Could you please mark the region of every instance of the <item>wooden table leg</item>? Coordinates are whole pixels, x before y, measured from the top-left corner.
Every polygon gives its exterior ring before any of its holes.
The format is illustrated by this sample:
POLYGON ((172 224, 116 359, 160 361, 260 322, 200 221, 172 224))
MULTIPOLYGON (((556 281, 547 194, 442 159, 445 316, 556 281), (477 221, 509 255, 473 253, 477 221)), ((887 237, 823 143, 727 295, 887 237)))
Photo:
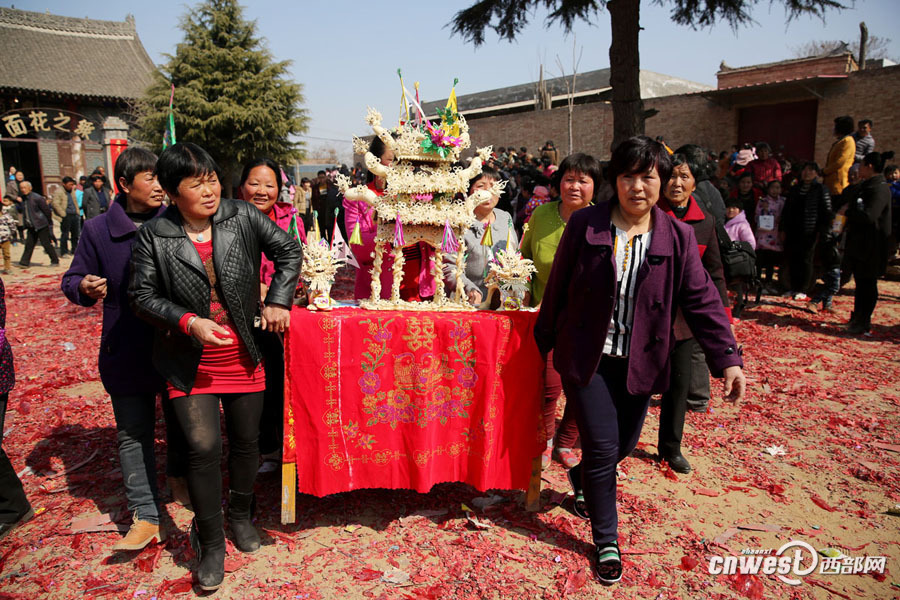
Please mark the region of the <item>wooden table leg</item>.
POLYGON ((281 513, 281 524, 295 523, 296 519, 296 493, 297 489, 296 472, 296 463, 282 463, 282 472, 281 513))
POLYGON ((540 506, 541 479, 542 467, 542 456, 539 455, 533 459, 531 476, 528 489, 526 493, 525 506, 526 510, 533 512, 539 510, 540 506))

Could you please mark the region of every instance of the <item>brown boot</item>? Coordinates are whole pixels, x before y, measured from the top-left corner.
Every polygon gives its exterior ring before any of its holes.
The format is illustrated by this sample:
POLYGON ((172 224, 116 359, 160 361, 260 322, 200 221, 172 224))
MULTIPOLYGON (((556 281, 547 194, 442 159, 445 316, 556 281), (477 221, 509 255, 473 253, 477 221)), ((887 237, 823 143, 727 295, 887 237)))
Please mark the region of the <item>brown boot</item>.
POLYGON ((184 477, 167 477, 167 483, 171 497, 176 503, 189 509, 191 509, 191 503, 186 478, 184 477))
POLYGON ((150 523, 146 521, 139 520, 135 514, 131 527, 125 537, 113 546, 113 550, 117 551, 122 550, 141 550, 152 542, 161 543, 164 538, 164 534, 158 525, 150 523))

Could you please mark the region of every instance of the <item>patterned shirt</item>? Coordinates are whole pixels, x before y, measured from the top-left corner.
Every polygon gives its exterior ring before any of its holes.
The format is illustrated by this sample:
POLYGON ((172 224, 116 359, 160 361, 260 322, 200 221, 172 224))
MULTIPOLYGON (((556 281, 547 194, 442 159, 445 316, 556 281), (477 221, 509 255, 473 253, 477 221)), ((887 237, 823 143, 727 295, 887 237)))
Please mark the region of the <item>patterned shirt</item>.
POLYGON ((617 297, 602 354, 621 357, 628 357, 634 315, 634 304, 638 271, 644 260, 651 240, 652 231, 633 236, 630 241, 626 232, 611 224, 614 241, 614 248, 617 279, 617 297))

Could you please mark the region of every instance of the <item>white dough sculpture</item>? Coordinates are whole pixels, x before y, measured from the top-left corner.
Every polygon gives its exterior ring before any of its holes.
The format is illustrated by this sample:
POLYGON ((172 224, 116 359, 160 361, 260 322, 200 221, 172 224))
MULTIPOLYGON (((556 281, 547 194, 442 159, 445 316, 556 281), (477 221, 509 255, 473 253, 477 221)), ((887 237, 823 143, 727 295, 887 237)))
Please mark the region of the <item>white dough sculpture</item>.
MULTIPOLYGON (((368 169, 386 182, 383 196, 378 196, 365 186, 352 187, 348 177, 338 176, 337 185, 346 199, 364 201, 374 208, 377 226, 370 298, 360 301, 360 306, 367 309, 432 311, 439 310, 474 310, 464 296, 461 278, 464 268, 457 268, 456 292, 449 298, 444 294, 442 263, 440 257, 444 254, 456 254, 456 265, 463 265, 466 248, 462 239, 464 231, 474 223, 474 207, 502 190, 480 190, 466 197, 469 180, 481 173, 483 161, 491 154, 491 147, 480 148, 467 168, 451 166, 470 145, 467 122, 455 109, 440 110, 441 121, 437 126, 422 118, 405 123, 390 131, 381 126, 382 116, 375 110, 369 107, 366 119, 374 132, 394 154, 396 160, 389 166, 382 165, 378 157, 366 151, 365 162, 368 169), (430 267, 437 283, 433 300, 420 302, 403 301, 400 297, 400 288, 403 276, 403 246, 423 242, 434 249, 437 258, 430 267), (385 252, 393 257, 391 294, 389 299, 381 299, 381 274, 385 252)), ((367 144, 356 137, 353 148, 362 153, 367 144)))
POLYGON ((506 251, 498 251, 489 266, 489 272, 484 281, 489 289, 488 298, 492 297, 495 290, 499 289, 501 295, 500 310, 519 310, 523 308, 525 295, 529 288, 528 284, 536 270, 532 260, 524 258, 518 250, 513 249, 508 245, 506 251))
POLYGON ((334 306, 330 293, 339 266, 343 265, 344 259, 336 256, 336 251, 330 247, 326 240, 320 239, 311 233, 308 242, 304 245, 301 275, 308 285, 308 296, 309 302, 306 309, 313 311, 330 311, 334 306))

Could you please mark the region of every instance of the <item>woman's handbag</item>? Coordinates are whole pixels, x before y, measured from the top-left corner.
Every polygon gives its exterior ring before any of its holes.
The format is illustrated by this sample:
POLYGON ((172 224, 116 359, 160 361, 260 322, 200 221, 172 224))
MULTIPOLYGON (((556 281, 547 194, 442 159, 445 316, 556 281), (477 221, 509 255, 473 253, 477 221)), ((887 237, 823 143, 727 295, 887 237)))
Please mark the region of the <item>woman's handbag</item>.
POLYGON ((756 277, 756 254, 752 246, 747 241, 732 241, 721 223, 717 223, 717 233, 719 240, 720 253, 726 282, 730 282, 738 280, 750 280, 756 277))

